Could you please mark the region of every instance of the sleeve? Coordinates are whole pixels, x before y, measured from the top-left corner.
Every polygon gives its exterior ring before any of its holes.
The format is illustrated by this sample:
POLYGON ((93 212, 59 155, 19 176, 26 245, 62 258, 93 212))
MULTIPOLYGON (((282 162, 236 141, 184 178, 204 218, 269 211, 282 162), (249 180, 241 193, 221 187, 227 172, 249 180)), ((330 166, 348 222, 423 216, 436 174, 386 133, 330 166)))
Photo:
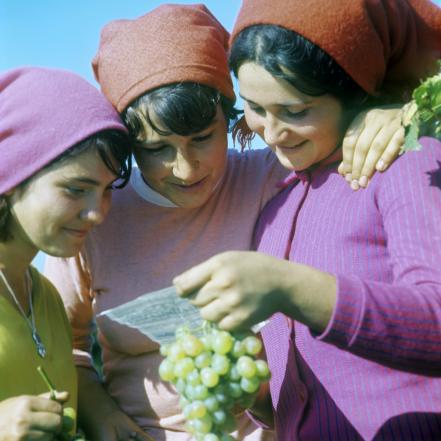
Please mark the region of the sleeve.
POLYGON ((71 258, 59 258, 47 256, 45 260, 44 274, 53 284, 58 291, 62 299, 72 331, 74 360, 76 365, 84 367, 92 367, 92 361, 90 353, 92 340, 90 335, 94 325, 94 320, 92 304, 94 295, 91 286, 91 280, 86 261, 83 256, 79 255, 71 258))
POLYGON ((441 143, 427 137, 422 143, 424 147, 422 152, 411 152, 406 154, 384 175, 377 193, 377 207, 381 215, 386 234, 389 259, 393 272, 393 283, 386 283, 362 279, 352 275, 337 274, 337 304, 327 329, 318 338, 360 356, 400 369, 427 375, 439 375, 441 371, 441 161, 441 143))

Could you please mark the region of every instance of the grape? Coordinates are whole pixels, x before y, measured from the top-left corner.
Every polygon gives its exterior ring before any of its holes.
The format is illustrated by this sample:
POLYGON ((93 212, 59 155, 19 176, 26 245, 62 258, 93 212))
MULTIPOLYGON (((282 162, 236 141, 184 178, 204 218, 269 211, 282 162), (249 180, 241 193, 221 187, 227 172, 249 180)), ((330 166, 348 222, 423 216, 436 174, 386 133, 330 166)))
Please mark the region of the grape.
POLYGON ((228 332, 224 331, 218 331, 214 336, 211 343, 212 345, 213 350, 218 354, 226 354, 230 351, 233 346, 234 340, 233 342, 233 337, 228 332))
POLYGON ((257 360, 255 361, 257 372, 258 377, 264 380, 265 381, 269 379, 270 377, 270 372, 267 363, 263 360, 257 360))
POLYGON ((201 384, 201 380, 199 372, 197 369, 195 369, 187 375, 186 380, 187 383, 193 386, 197 386, 197 385, 201 384))
POLYGON ((195 360, 195 364, 197 368, 209 367, 211 364, 212 357, 211 352, 205 351, 204 351, 197 356, 195 360))
POLYGON ((263 360, 256 359, 262 348, 261 340, 252 335, 234 335, 217 329, 215 325, 206 323, 202 329, 202 335, 196 335, 187 328, 181 326, 175 333, 176 339, 173 343, 161 346, 160 351, 164 358, 159 367, 159 373, 162 380, 172 382, 180 396, 179 404, 186 420, 185 429, 196 441, 231 441, 235 439, 228 434, 236 429, 236 420, 231 411, 237 406, 244 409, 251 407, 254 403, 261 383, 271 378, 267 363, 263 360))
POLYGON ((199 400, 205 400, 209 395, 208 388, 204 385, 200 384, 194 387, 194 397, 199 400))
POLYGON ((214 369, 210 368, 211 367, 207 367, 202 369, 200 373, 201 377, 201 380, 204 385, 208 387, 213 387, 217 385, 219 381, 219 376, 214 369))
POLYGON ((258 377, 250 377, 252 378, 243 377, 241 380, 240 385, 243 390, 248 393, 253 393, 257 391, 260 385, 260 381, 258 377))
POLYGON ((243 344, 245 348, 246 353, 250 355, 256 355, 260 353, 262 349, 262 345, 261 341, 257 338, 253 336, 248 336, 243 340, 243 344))
POLYGON ((166 357, 161 363, 159 367, 159 374, 162 380, 167 381, 171 381, 175 378, 174 373, 174 363, 166 357))
POLYGON ((250 378, 255 376, 257 372, 257 369, 255 363, 251 357, 247 356, 241 356, 238 360, 236 366, 239 373, 242 377, 250 378))
POLYGON ((220 438, 215 434, 211 433, 204 435, 203 441, 220 441, 220 438))
POLYGON ((211 365, 214 371, 220 375, 223 375, 227 373, 230 369, 230 361, 228 357, 225 355, 215 354, 212 358, 212 360, 211 365))
POLYGON ((179 378, 183 378, 187 377, 188 374, 194 370, 194 363, 192 359, 188 357, 186 357, 177 361, 174 368, 174 373, 175 377, 179 378))
POLYGON ((191 356, 194 357, 198 355, 203 351, 204 347, 203 343, 195 336, 191 335, 189 335, 183 340, 182 345, 182 347, 186 354, 191 356))

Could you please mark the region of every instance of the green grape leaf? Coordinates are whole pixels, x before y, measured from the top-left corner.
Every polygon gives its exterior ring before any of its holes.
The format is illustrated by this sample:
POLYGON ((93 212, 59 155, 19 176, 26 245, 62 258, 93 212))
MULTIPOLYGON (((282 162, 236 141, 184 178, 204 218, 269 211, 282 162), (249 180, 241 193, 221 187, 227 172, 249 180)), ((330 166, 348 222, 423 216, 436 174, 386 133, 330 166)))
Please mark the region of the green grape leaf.
POLYGON ((420 150, 422 147, 417 138, 423 136, 429 136, 441 139, 441 59, 438 63, 440 69, 439 73, 427 79, 418 86, 413 92, 412 96, 413 100, 404 109, 402 122, 405 129, 405 142, 402 151, 415 150, 420 150))
POLYGON ((409 125, 405 127, 405 141, 401 151, 411 151, 420 150, 422 147, 418 140, 419 136, 419 121, 415 117, 409 125))

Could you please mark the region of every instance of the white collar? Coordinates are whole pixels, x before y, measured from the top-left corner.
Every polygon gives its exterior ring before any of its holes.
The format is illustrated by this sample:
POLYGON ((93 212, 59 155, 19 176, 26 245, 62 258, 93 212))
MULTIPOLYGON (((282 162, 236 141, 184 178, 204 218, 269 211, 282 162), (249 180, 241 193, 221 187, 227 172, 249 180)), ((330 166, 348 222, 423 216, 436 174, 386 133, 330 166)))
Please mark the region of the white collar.
POLYGON ((140 171, 139 167, 133 167, 130 179, 130 183, 132 187, 140 197, 147 201, 151 203, 162 207, 173 208, 177 208, 178 206, 168 199, 150 187, 144 180, 140 171))

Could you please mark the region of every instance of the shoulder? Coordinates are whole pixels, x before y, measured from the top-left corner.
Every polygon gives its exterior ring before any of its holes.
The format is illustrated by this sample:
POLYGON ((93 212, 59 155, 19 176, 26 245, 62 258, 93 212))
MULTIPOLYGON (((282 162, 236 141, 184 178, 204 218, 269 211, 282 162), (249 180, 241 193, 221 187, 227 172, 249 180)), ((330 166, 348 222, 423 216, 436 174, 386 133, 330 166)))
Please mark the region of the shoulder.
POLYGON ((383 198, 390 201, 405 200, 409 203, 416 204, 422 204, 424 200, 428 199, 439 198, 441 187, 441 142, 433 138, 420 138, 422 149, 418 151, 410 151, 405 153, 392 164, 389 169, 382 173, 377 173, 372 182, 373 188, 378 195, 383 198))
POLYGON ((419 139, 423 149, 416 151, 410 151, 405 153, 395 161, 387 171, 378 175, 381 176, 386 180, 395 179, 398 177, 406 178, 410 181, 415 181, 420 180, 430 172, 436 172, 440 173, 441 165, 441 142, 434 138, 427 137, 419 139))
POLYGON ((273 176, 276 181, 284 178, 288 173, 286 169, 281 165, 276 156, 269 148, 264 148, 262 149, 250 149, 243 152, 235 150, 229 150, 228 157, 229 167, 232 173, 245 175, 250 178, 257 180, 261 180, 270 176, 273 176))
POLYGON ((31 274, 33 285, 35 290, 41 298, 43 298, 46 303, 60 307, 64 312, 64 307, 60 296, 57 289, 49 279, 41 273, 35 268, 31 266, 31 274))

